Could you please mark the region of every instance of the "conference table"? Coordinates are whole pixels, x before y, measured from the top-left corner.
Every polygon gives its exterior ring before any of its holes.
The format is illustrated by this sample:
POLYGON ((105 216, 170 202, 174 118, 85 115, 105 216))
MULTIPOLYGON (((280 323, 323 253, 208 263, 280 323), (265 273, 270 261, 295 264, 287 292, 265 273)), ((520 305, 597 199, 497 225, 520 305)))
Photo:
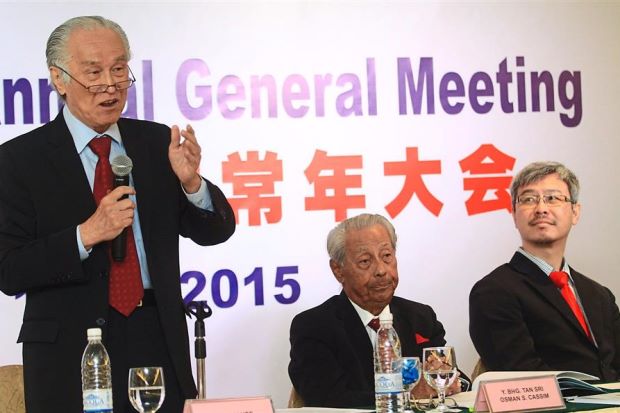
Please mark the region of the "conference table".
MULTIPOLYGON (((567 408, 563 410, 558 410, 544 411, 547 412, 555 413, 566 412, 575 412, 586 413, 590 412, 601 413, 620 413, 620 406, 613 406, 597 404, 597 405, 578 403, 574 403, 566 402, 567 408)), ((275 413, 369 413, 374 412, 374 409, 347 409, 325 408, 301 407, 303 408, 292 408, 276 409, 275 413)), ((462 408, 462 412, 465 413, 471 411, 467 408, 462 408)), ((422 413, 425 411, 421 410, 417 413, 422 413)))
MULTIPOLYGON (((603 413, 620 413, 620 405, 581 403, 576 403, 565 400, 566 408, 559 410, 545 410, 545 412, 558 413, 575 412, 586 413, 590 412, 603 413)), ((374 412, 374 408, 362 409, 347 409, 325 408, 304 407, 300 408, 292 408, 276 409, 275 413, 365 413, 374 412)), ((468 413, 474 411, 473 407, 476 396, 477 390, 461 393, 449 397, 453 402, 460 409, 462 413, 468 413)), ((612 390, 620 390, 620 382, 618 383, 608 383, 599 386, 612 390)), ((416 413, 424 413, 425 410, 417 410, 416 413)))

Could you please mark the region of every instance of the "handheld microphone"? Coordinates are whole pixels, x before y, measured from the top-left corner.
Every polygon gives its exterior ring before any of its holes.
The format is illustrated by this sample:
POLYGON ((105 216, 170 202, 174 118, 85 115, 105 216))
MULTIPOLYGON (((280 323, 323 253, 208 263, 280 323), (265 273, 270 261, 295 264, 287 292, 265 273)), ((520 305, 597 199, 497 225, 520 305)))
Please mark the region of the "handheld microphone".
MULTIPOLYGON (((113 186, 115 188, 119 186, 129 186, 129 175, 133 166, 131 159, 125 155, 120 155, 111 160, 111 166, 114 176, 113 186)), ((114 261, 123 261, 126 255, 126 234, 127 228, 126 227, 117 237, 112 240, 112 257, 114 261)), ((120 199, 125 199, 129 196, 125 195, 120 199)))

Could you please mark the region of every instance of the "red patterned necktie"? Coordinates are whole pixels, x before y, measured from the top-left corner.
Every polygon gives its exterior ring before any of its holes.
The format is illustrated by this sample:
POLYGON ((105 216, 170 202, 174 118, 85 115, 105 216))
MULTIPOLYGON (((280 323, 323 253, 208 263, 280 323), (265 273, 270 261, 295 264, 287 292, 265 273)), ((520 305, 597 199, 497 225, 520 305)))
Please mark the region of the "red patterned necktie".
POLYGON ((568 274, 563 271, 552 271, 549 276, 552 282, 559 288, 562 295, 576 317, 587 336, 591 340, 591 333, 588 327, 584 316, 578 304, 574 293, 568 284, 568 274))
POLYGON ((378 331, 378 330, 380 326, 380 322, 379 318, 372 318, 368 324, 375 332, 378 331))
MULTIPOLYGON (((126 258, 122 261, 115 261, 110 258, 111 264, 109 286, 109 304, 119 312, 127 316, 136 308, 143 296, 143 288, 138 258, 132 229, 131 225, 127 229, 126 258)), ((97 206, 106 194, 113 189, 113 175, 109 160, 111 141, 109 136, 105 135, 98 138, 94 138, 89 142, 89 147, 99 158, 96 165, 93 193, 97 206)))

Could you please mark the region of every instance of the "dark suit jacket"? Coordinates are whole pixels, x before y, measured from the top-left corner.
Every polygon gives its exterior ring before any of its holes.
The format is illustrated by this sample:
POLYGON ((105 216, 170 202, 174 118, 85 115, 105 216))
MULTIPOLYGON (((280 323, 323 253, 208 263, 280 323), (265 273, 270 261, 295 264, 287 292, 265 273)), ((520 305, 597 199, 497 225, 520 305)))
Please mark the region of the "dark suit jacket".
MULTIPOLYGON (((86 261, 80 261, 76 238, 76 226, 87 219, 96 209, 94 198, 71 136, 61 113, 51 122, 0 146, 0 289, 8 295, 27 292, 24 318, 18 341, 23 343, 23 357, 27 408, 29 412, 77 412, 82 410, 80 368, 87 328, 101 327, 106 338, 105 320, 108 315, 108 282, 109 260, 104 244, 96 245, 86 261)), ((148 265, 163 330, 180 386, 186 399, 195 396, 196 390, 191 371, 187 332, 179 278, 179 235, 190 238, 201 246, 221 243, 231 236, 235 228, 234 215, 225 197, 217 187, 208 182, 215 209, 214 213, 202 211, 188 202, 170 165, 167 154, 171 131, 166 125, 121 118, 118 123, 125 148, 134 165, 132 173, 137 194, 137 202, 148 265)))
POLYGON ((485 366, 491 370, 574 370, 592 374, 606 381, 618 380, 620 370, 620 314, 613 295, 610 290, 572 269, 571 274, 598 346, 591 343, 559 291, 545 273, 524 255, 517 251, 508 264, 504 264, 476 283, 471 291, 469 299, 470 317, 470 336, 485 366))
MULTIPOLYGON (((374 363, 373 348, 365 327, 346 295, 342 291, 340 295, 332 297, 322 304, 299 314, 292 321, 290 332, 291 349, 290 354, 289 375, 293 385, 307 406, 320 407, 362 407, 374 405, 374 363)), ((422 356, 422 348, 445 345, 444 330, 431 307, 426 305, 394 296, 389 306, 394 318, 393 325, 399 336, 403 356, 422 356), (422 343, 416 343, 425 339, 429 340, 422 343), (421 337, 416 341, 416 333, 421 337)))

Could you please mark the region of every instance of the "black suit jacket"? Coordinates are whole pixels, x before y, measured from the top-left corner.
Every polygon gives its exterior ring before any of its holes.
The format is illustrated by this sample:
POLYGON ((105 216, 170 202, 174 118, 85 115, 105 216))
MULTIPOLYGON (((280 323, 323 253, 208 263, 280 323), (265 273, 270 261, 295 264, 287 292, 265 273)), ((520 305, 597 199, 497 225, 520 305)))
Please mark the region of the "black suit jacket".
MULTIPOLYGON (((299 314, 292 321, 290 332, 291 349, 290 353, 289 376, 295 388, 307 406, 320 407, 362 407, 374 405, 374 360, 372 344, 365 328, 347 296, 343 293, 332 297, 322 304, 299 314)), ((445 331, 430 306, 397 297, 393 297, 390 307, 393 317, 393 325, 399 336, 403 356, 422 356, 422 348, 445 345, 445 331)))
MULTIPOLYGON (((86 220, 97 208, 81 162, 61 112, 55 120, 26 134, 7 142, 0 147, 0 290, 9 295, 26 292, 26 302, 23 322, 18 341, 23 343, 23 357, 27 407, 29 412, 59 411, 76 412, 82 410, 80 368, 87 328, 102 327, 105 336, 105 324, 108 313, 108 286, 109 258, 104 244, 96 245, 85 262, 80 261, 76 237, 76 226, 86 220)), ((190 238, 201 246, 221 243, 231 236, 235 228, 234 214, 221 191, 209 182, 208 187, 215 209, 213 213, 201 210, 188 202, 167 158, 171 131, 166 125, 120 118, 118 124, 128 156, 133 160, 134 166, 132 173, 137 195, 137 203, 148 266, 164 335, 185 398, 195 397, 196 391, 191 371, 186 323, 179 279, 179 235, 190 238)))
POLYGON ((470 336, 485 366, 491 370, 574 370, 592 374, 606 381, 615 381, 619 378, 620 366, 620 315, 613 294, 606 288, 571 268, 571 274, 598 346, 590 342, 570 308, 548 276, 528 258, 517 251, 508 264, 504 264, 476 283, 472 289, 469 297, 470 325, 470 336))

